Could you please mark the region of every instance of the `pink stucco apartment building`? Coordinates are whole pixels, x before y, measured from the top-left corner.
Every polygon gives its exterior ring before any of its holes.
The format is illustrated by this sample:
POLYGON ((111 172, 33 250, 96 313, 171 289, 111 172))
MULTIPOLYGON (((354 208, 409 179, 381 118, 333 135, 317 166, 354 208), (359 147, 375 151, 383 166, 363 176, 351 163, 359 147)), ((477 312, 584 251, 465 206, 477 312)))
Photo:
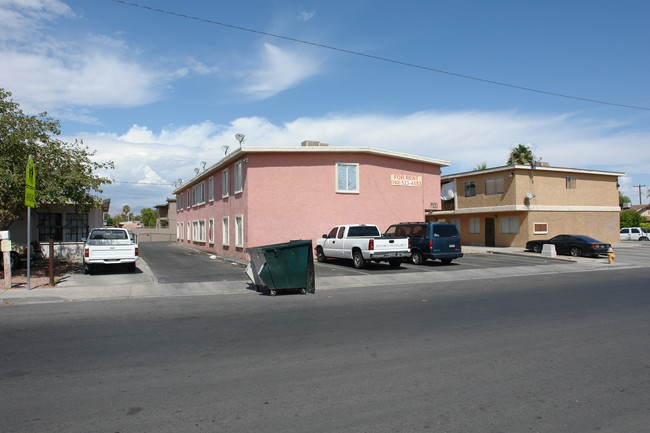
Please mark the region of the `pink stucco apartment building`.
POLYGON ((319 142, 303 142, 302 146, 286 147, 261 147, 241 146, 175 189, 177 204, 177 242, 225 256, 247 259, 245 248, 297 240, 315 240, 338 224, 368 223, 378 225, 382 231, 393 223, 404 221, 423 221, 426 212, 440 209, 440 168, 451 165, 447 161, 367 147, 330 146, 319 142))

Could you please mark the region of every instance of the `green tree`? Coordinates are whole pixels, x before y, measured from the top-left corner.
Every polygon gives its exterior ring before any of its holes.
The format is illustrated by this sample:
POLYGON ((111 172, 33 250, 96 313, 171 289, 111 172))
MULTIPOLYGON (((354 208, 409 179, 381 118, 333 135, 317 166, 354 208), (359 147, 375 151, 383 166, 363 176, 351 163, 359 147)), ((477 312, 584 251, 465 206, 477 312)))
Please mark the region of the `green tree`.
POLYGON ((112 162, 95 162, 90 158, 96 154, 80 141, 69 143, 55 138, 60 132, 60 123, 43 112, 35 117, 24 114, 19 105, 11 98, 11 93, 0 87, 0 229, 6 229, 12 222, 25 215, 26 207, 24 203, 25 187, 25 174, 28 157, 32 156, 36 170, 36 206, 47 203, 57 205, 74 203, 80 213, 101 205, 101 200, 93 193, 101 193, 101 185, 111 183, 111 179, 94 174, 95 170, 115 168, 112 162))
POLYGON ((142 208, 141 213, 140 222, 146 227, 155 227, 156 225, 157 214, 156 210, 149 208, 142 208))
POLYGON ((642 215, 634 210, 630 209, 631 210, 625 210, 620 213, 620 228, 629 227, 637 227, 646 221, 645 220, 642 215))
POLYGON ((124 222, 125 221, 129 221, 133 218, 131 218, 132 215, 130 206, 127 204, 125 204, 122 209, 122 214, 124 222))
POLYGON ((479 171, 486 170, 487 168, 486 162, 482 162, 482 163, 477 165, 472 171, 479 171))
POLYGON ((532 166, 535 162, 535 157, 532 151, 529 146, 523 144, 519 144, 518 146, 512 149, 510 153, 507 161, 507 165, 525 164, 529 164, 532 166))
POLYGON ((631 203, 631 201, 629 197, 623 194, 619 191, 619 204, 627 203, 631 203))
POLYGON ((106 226, 112 226, 116 224, 110 214, 111 213, 105 212, 103 216, 106 226))

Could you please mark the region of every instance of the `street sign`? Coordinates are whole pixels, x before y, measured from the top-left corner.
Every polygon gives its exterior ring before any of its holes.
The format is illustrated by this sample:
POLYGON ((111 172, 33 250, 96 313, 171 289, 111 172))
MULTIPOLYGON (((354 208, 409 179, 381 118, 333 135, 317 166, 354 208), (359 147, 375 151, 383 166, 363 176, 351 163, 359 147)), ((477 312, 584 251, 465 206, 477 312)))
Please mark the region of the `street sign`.
POLYGON ((36 170, 35 165, 31 156, 30 156, 28 160, 26 171, 26 177, 25 200, 25 205, 32 208, 35 207, 36 187, 36 170))
POLYGON ((35 206, 35 201, 36 193, 35 189, 26 186, 25 191, 25 205, 29 207, 34 208, 35 206))
POLYGON ((36 187, 36 170, 35 165, 31 156, 30 156, 27 163, 26 176, 26 186, 30 187, 33 189, 37 188, 36 187))

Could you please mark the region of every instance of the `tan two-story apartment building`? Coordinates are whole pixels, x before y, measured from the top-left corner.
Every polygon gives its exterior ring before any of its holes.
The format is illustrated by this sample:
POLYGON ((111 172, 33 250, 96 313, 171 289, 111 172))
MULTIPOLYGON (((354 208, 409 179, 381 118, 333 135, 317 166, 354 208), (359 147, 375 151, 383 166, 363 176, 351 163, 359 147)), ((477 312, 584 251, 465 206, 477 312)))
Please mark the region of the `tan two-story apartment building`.
POLYGON ((619 213, 618 178, 625 173, 580 169, 552 167, 547 165, 513 165, 442 176, 441 183, 442 209, 427 212, 427 220, 455 222, 459 227, 464 245, 474 245, 524 247, 528 240, 545 239, 560 234, 583 234, 608 243, 619 242, 619 213))

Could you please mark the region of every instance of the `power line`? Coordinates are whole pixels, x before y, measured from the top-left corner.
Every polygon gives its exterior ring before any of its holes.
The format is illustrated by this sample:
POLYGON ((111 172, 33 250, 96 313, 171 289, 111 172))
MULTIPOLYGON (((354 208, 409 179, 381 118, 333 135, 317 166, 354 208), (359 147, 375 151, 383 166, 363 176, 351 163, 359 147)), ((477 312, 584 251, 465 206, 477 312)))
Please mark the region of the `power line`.
POLYGON ((179 17, 238 30, 276 38, 302 44, 344 53, 369 58, 375 60, 452 76, 515 89, 569 99, 600 104, 640 110, 650 111, 649 107, 636 106, 580 97, 511 84, 434 68, 407 62, 350 50, 271 33, 203 18, 129 2, 122 0, 111 0, 114 2, 130 6, 179 17))

